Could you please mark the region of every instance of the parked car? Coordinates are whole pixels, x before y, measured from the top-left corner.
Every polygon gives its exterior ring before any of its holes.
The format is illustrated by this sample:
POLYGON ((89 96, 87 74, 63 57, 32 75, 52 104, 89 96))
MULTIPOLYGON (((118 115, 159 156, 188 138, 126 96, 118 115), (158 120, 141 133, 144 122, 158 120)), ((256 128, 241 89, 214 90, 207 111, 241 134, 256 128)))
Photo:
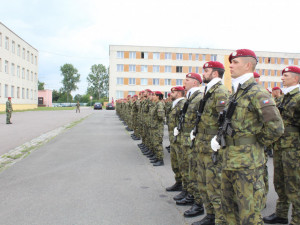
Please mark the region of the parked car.
POLYGON ((94 110, 98 110, 96 109, 102 110, 102 104, 100 103, 95 103, 94 106, 94 110))
POLYGON ((115 110, 115 106, 111 103, 108 103, 106 106, 106 110, 115 110))

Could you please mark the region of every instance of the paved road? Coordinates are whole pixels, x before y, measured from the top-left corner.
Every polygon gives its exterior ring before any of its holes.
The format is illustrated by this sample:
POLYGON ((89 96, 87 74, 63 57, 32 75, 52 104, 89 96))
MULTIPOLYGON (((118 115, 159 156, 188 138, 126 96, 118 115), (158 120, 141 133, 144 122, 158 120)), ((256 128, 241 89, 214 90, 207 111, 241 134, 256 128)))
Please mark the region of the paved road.
MULTIPOLYGON (((165 152, 165 166, 156 168, 151 165, 146 157, 142 155, 136 146, 138 142, 130 139, 130 135, 115 115, 115 111, 97 111, 82 122, 58 136, 22 160, 0 173, 0 225, 112 225, 116 224, 127 225, 181 225, 190 224, 194 221, 199 220, 204 216, 189 219, 185 219, 182 215, 188 207, 176 206, 172 198, 176 193, 165 193, 165 187, 173 184, 174 180, 170 165, 169 153, 165 152)), ((275 209, 276 196, 272 184, 267 208, 263 212, 264 216, 270 213, 275 209)), ((163 144, 168 144, 166 135, 163 144)), ((270 179, 272 183, 272 173, 270 179)))

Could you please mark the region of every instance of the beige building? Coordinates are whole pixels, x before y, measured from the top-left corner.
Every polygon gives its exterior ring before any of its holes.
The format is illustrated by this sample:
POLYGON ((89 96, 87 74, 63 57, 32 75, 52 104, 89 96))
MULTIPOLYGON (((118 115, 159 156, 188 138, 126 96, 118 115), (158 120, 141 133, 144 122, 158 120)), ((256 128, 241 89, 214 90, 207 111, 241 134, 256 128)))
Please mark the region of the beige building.
POLYGON ((12 31, 0 22, 0 111, 4 111, 6 102, 8 97, 12 97, 13 108, 14 110, 36 108, 37 106, 38 100, 37 96, 38 92, 38 50, 33 47, 12 31))
MULTIPOLYGON (((123 98, 129 95, 133 95, 144 89, 150 89, 154 91, 160 91, 164 92, 165 96, 170 92, 171 87, 184 84, 185 75, 190 72, 194 72, 202 74, 203 70, 202 68, 205 62, 210 61, 218 61, 224 64, 226 70, 224 78, 225 85, 230 89, 231 83, 228 57, 235 50, 212 49, 190 48, 162 47, 136 46, 110 45, 110 69, 109 92, 109 100, 123 98)), ((300 53, 285 53, 267 52, 255 51, 259 61, 256 70, 261 76, 260 80, 262 85, 270 89, 275 86, 283 87, 280 78, 282 69, 289 65, 300 65, 300 53)), ((204 90, 204 85, 201 86, 204 90)))

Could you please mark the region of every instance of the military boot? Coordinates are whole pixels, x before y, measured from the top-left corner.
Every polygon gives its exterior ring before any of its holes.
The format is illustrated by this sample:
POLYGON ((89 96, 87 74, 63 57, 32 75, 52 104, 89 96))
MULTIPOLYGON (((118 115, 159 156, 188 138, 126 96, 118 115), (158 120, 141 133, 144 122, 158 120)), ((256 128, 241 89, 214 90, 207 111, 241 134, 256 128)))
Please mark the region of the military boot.
POLYGON ((182 190, 182 192, 172 198, 176 201, 177 201, 182 199, 186 197, 188 193, 187 192, 186 190, 182 190))
POLYGON ((182 206, 187 205, 193 205, 194 203, 194 196, 189 194, 186 196, 186 197, 180 200, 176 201, 176 205, 184 205, 182 206))
POLYGON ((191 224, 193 225, 215 225, 215 215, 213 214, 206 214, 208 215, 201 220, 193 223, 191 224))
POLYGON ((150 163, 154 163, 158 162, 158 159, 156 158, 152 160, 150 160, 150 163))
POLYGON ((158 160, 157 162, 152 165, 155 166, 163 166, 164 165, 164 161, 162 160, 158 160))
POLYGON ((184 212, 184 216, 187 217, 194 217, 199 215, 203 215, 204 213, 204 209, 202 204, 195 204, 197 203, 193 204, 191 208, 188 210, 184 212))
POLYGON ((171 186, 166 188, 166 191, 171 192, 178 191, 182 191, 182 182, 176 181, 176 183, 175 184, 171 186))
POLYGON ((269 224, 288 224, 288 219, 286 218, 279 217, 275 214, 277 213, 274 213, 271 215, 263 218, 264 223, 269 224))

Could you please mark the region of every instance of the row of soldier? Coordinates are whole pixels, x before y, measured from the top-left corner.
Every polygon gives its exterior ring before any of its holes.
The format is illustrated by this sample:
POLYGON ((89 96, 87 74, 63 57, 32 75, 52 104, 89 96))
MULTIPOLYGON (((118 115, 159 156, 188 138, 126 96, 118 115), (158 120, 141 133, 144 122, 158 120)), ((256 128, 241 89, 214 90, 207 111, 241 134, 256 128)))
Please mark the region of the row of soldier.
POLYGON ((271 224, 288 224, 288 209, 292 203, 292 218, 290 225, 300 225, 300 139, 299 135, 300 121, 300 94, 299 90, 300 68, 295 66, 286 67, 282 72, 282 82, 285 88, 282 90, 284 95, 280 96, 281 90, 277 87, 273 88, 273 96, 263 87, 258 84, 257 75, 254 71, 257 63, 257 58, 254 52, 248 49, 239 49, 231 54, 229 58, 232 81, 232 93, 221 83, 225 69, 222 63, 214 61, 205 63, 203 77, 195 73, 186 74, 185 87, 172 87, 170 95, 171 101, 162 101, 162 93, 146 90, 140 93, 140 98, 134 96, 132 101, 121 100, 117 104, 117 112, 127 125, 129 130, 134 129, 133 139, 143 141, 139 146, 143 153, 151 159, 155 166, 163 165, 162 135, 163 137, 164 112, 166 112, 170 143, 171 164, 175 177, 175 184, 166 191, 182 191, 173 198, 177 205, 191 205, 190 209, 185 212, 183 216, 190 217, 201 215, 206 211, 206 216, 201 220, 193 223, 193 225, 214 224, 242 225, 271 224), (274 149, 274 186, 279 198, 276 205, 276 212, 269 216, 262 218, 261 210, 265 208, 268 189, 267 156, 265 150, 274 149), (200 85, 203 81, 206 85, 204 93, 200 92, 200 85))

